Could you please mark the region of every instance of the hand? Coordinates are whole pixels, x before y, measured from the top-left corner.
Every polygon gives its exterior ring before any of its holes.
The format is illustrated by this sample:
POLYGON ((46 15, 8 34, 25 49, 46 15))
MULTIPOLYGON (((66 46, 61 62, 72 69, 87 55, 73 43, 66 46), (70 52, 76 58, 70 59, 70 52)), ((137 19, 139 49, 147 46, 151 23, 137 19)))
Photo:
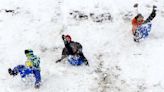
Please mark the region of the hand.
POLYGON ((157 8, 157 6, 155 5, 153 5, 153 9, 157 8))
POLYGON ((156 12, 157 10, 157 6, 153 5, 153 11, 156 12))
POLYGON ((64 40, 65 39, 65 35, 62 35, 62 39, 64 40))
POLYGON ((60 59, 56 61, 56 63, 61 62, 61 59, 60 59))
POLYGON ((89 66, 88 60, 85 59, 84 62, 85 65, 89 66))
POLYGON ((134 4, 133 8, 134 6, 134 8, 138 7, 138 3, 135 3, 137 4, 134 4))
POLYGON ((88 60, 87 62, 84 62, 85 65, 89 66, 88 60))

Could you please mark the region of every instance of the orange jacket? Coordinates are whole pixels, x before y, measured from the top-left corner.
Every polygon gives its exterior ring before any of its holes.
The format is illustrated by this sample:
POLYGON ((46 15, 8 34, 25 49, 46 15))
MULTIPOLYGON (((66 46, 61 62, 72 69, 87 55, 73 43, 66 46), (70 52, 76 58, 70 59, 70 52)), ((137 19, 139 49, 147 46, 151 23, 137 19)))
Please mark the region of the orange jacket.
POLYGON ((138 22, 136 18, 133 18, 132 21, 132 30, 133 34, 134 34, 136 30, 144 21, 145 20, 143 20, 139 22, 138 22))

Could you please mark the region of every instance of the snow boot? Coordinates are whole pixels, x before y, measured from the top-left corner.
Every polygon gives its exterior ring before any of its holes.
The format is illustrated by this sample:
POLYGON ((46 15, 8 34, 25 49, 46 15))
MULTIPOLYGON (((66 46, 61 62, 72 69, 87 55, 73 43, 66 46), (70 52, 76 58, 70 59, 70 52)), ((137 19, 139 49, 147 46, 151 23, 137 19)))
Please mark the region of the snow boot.
POLYGON ((13 76, 15 76, 19 73, 17 71, 13 71, 10 67, 8 70, 8 73, 13 76))
POLYGON ((12 75, 13 75, 13 72, 11 68, 9 68, 8 71, 9 74, 12 75))
POLYGON ((35 88, 37 89, 40 88, 40 83, 36 83, 38 84, 35 84, 35 88))

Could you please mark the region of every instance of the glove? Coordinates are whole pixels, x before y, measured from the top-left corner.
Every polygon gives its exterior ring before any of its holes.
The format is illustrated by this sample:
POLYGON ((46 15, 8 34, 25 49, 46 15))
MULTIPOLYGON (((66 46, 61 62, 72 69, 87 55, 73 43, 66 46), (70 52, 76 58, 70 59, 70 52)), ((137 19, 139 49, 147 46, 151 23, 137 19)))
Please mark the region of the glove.
POLYGON ((84 62, 85 64, 85 65, 89 66, 89 63, 88 62, 84 62))
POLYGON ((137 4, 134 4, 133 8, 134 6, 134 8, 138 7, 138 3, 135 3, 137 4))
POLYGON ((85 58, 84 63, 85 65, 89 66, 89 64, 87 60, 85 58))
POLYGON ((56 61, 56 63, 61 62, 61 59, 60 59, 56 61))
POLYGON ((153 8, 154 14, 157 10, 156 11, 157 7, 157 6, 153 5, 153 8))
POLYGON ((65 35, 62 35, 62 39, 64 40, 65 39, 65 35))
POLYGON ((157 6, 155 5, 153 5, 153 9, 157 8, 157 6))

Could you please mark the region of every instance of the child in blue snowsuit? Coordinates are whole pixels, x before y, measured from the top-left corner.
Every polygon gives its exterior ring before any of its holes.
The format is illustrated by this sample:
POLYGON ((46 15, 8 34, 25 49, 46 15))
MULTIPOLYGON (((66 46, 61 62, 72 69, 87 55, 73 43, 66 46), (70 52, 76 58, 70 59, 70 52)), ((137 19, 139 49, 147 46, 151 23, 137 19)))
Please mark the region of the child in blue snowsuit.
POLYGON ((41 80, 40 69, 40 58, 38 58, 38 57, 34 55, 32 50, 25 50, 25 54, 27 58, 27 62, 26 60, 25 65, 18 65, 15 67, 14 67, 13 71, 10 67, 8 71, 9 73, 9 74, 14 76, 18 74, 19 72, 21 76, 21 78, 25 78, 27 75, 32 74, 34 75, 35 79, 35 86, 37 89, 40 85, 41 80))

